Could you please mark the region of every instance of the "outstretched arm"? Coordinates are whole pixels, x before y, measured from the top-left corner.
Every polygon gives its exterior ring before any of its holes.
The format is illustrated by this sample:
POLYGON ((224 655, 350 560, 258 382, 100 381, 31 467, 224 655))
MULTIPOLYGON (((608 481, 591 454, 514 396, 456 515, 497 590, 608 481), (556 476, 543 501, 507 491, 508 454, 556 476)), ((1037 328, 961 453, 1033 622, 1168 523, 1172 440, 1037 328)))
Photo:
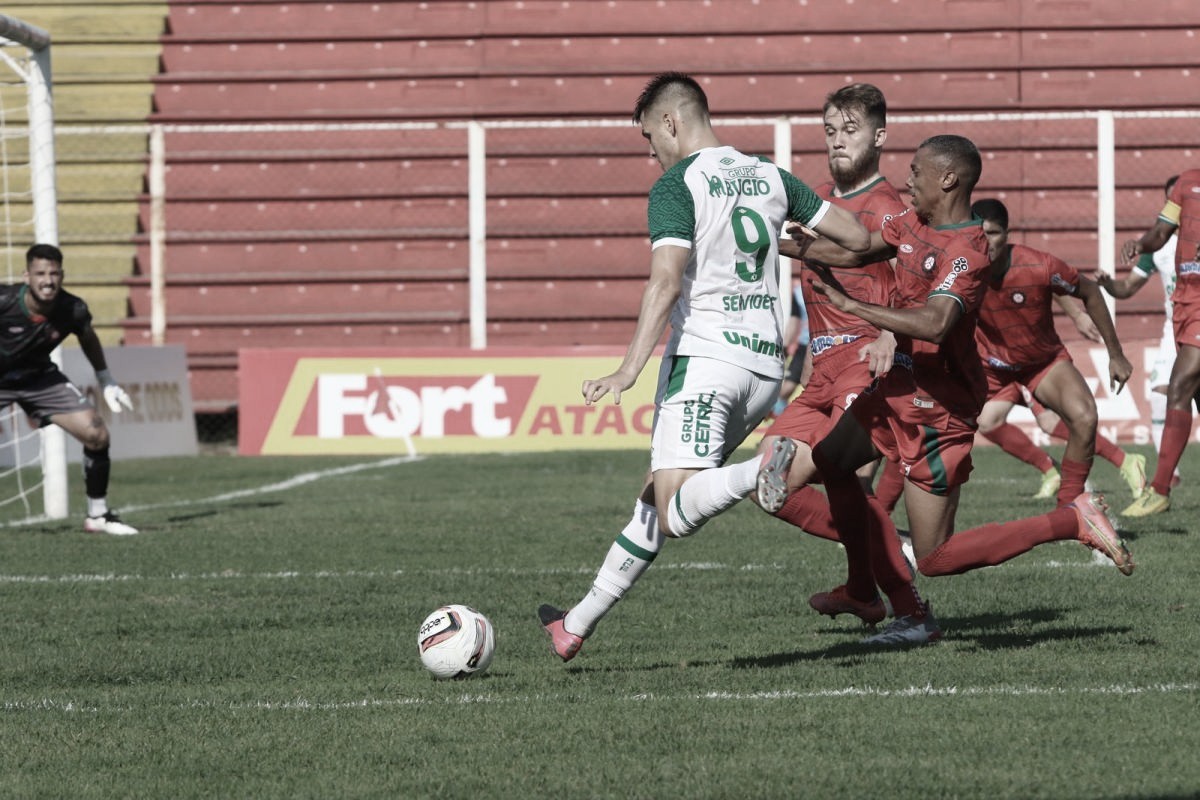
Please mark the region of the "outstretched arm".
POLYGON ((1095 324, 1106 346, 1109 357, 1110 386, 1116 393, 1120 392, 1132 374, 1132 365, 1125 356, 1117 336, 1113 322, 1097 284, 1084 276, 1079 276, 1079 292, 1089 316, 1095 324))
POLYGON ((652 250, 650 276, 642 297, 640 312, 632 341, 620 366, 614 373, 597 379, 585 380, 582 386, 582 394, 586 404, 593 404, 611 391, 615 403, 620 404, 620 393, 633 386, 662 336, 668 323, 672 308, 680 296, 683 276, 691 252, 686 248, 672 245, 664 245, 652 250))
POLYGON ((1155 252, 1163 247, 1173 233, 1177 230, 1178 226, 1159 217, 1154 225, 1139 238, 1126 241, 1122 248, 1122 262, 1127 266, 1132 266, 1140 254, 1155 252))
MULTIPOLYGON (((1135 268, 1130 270, 1126 276, 1118 282, 1113 276, 1103 273, 1097 275, 1096 282, 1103 290, 1116 299, 1127 299, 1137 293, 1148 280, 1148 275, 1135 268)), ((1139 267, 1142 263, 1141 259, 1151 259, 1151 264, 1147 266, 1153 267, 1151 254, 1143 254, 1139 260, 1139 267)))
POLYGON ((918 308, 896 308, 861 302, 850 297, 834 286, 814 277, 812 284, 814 289, 828 298, 831 304, 840 310, 853 314, 883 330, 939 344, 961 317, 963 309, 958 300, 948 295, 938 295, 928 298, 925 305, 918 308))
POLYGON ((884 241, 881 233, 877 231, 870 234, 869 241, 866 249, 862 251, 851 251, 826 238, 814 238, 800 225, 788 229, 789 233, 800 238, 794 239, 780 239, 780 254, 793 258, 803 259, 812 263, 837 267, 857 267, 895 257, 897 249, 884 241))

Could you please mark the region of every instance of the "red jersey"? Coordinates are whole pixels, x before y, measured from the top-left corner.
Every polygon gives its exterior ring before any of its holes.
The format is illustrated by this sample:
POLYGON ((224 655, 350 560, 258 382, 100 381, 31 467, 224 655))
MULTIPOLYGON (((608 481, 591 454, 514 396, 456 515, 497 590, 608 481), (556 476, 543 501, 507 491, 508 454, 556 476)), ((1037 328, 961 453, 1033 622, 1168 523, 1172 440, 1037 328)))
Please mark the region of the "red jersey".
POLYGON ((932 227, 921 221, 915 212, 909 211, 886 222, 882 230, 883 240, 897 248, 895 273, 896 285, 893 306, 899 308, 923 307, 930 297, 951 296, 961 305, 964 312, 940 345, 897 334, 897 352, 911 355, 915 393, 912 404, 917 409, 941 407, 954 416, 974 422, 986 399, 987 385, 975 339, 975 332, 980 306, 987 288, 986 277, 989 264, 987 242, 978 219, 957 225, 932 227))
POLYGON ((1019 370, 1053 360, 1064 346, 1055 328, 1052 309, 1053 295, 1078 295, 1079 272, 1053 255, 1021 245, 1012 245, 1009 250, 1009 264, 1003 275, 993 276, 991 267, 987 277, 988 289, 981 304, 976 339, 981 357, 988 366, 1000 370, 1019 370))
POLYGON ((1164 220, 1178 227, 1178 239, 1175 253, 1176 283, 1172 298, 1176 303, 1195 304, 1200 303, 1200 260, 1197 256, 1197 248, 1200 244, 1200 168, 1183 171, 1168 194, 1167 202, 1159 216, 1164 220))
MULTIPOLYGON (((815 366, 822 355, 838 345, 851 342, 860 337, 872 340, 878 337, 879 330, 858 317, 841 311, 830 305, 827 299, 813 290, 810 284, 812 269, 801 262, 801 289, 809 317, 810 351, 815 366)), ((853 213, 861 224, 870 232, 880 231, 886 221, 907 209, 896 189, 882 176, 865 188, 843 196, 835 195, 835 184, 830 181, 814 189, 818 196, 853 213)), ((894 278, 890 261, 882 261, 855 268, 833 268, 829 270, 841 285, 847 295, 861 301, 879 305, 889 305, 894 278)))

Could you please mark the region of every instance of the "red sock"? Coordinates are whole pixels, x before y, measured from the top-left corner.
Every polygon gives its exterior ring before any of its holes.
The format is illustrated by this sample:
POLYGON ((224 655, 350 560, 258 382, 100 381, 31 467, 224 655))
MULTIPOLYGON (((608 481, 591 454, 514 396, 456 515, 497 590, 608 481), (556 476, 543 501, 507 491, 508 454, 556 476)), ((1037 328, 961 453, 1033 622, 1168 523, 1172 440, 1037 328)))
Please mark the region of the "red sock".
POLYGON ((1113 442, 1097 432, 1095 439, 1095 454, 1110 462, 1119 468, 1123 465, 1125 458, 1125 452, 1113 442))
POLYGON ((775 513, 776 517, 782 519, 812 535, 834 541, 840 541, 830 510, 829 502, 825 495, 810 486, 804 486, 799 490, 791 493, 779 511, 775 513))
POLYGON ((927 610, 914 585, 908 564, 901 549, 901 542, 894 523, 888 513, 876 498, 869 498, 869 506, 871 525, 869 544, 872 570, 876 582, 892 604, 894 616, 898 618, 904 616, 923 617, 927 610))
MULTIPOLYGON (((1125 453, 1112 441, 1097 433, 1095 437, 1094 450, 1095 454, 1112 463, 1119 468, 1124 463, 1125 453)), ((1064 422, 1060 419, 1051 435, 1058 439, 1069 440, 1070 435, 1069 430, 1064 422)))
POLYGON ((1091 459, 1085 462, 1068 459, 1064 457, 1060 466, 1062 482, 1057 497, 1058 506, 1061 507, 1071 502, 1085 491, 1085 484, 1092 465, 1091 459))
POLYGON ((869 506, 861 483, 854 472, 844 472, 825 456, 822 446, 818 445, 813 452, 813 460, 822 477, 828 497, 830 510, 846 554, 848 571, 846 585, 848 594, 856 600, 868 601, 877 596, 870 558, 869 533, 871 515, 868 510, 869 506))
POLYGON ((1014 425, 1006 422, 984 435, 989 440, 996 444, 1007 453, 1034 467, 1044 474, 1053 467, 1053 462, 1050 456, 1043 450, 1035 445, 1032 441, 1021 429, 1014 425))
POLYGON ((885 459, 881 467, 881 472, 874 490, 875 496, 881 505, 889 514, 894 510, 903 491, 904 483, 904 476, 898 461, 885 459))
POLYGON ((1192 423, 1192 415, 1189 409, 1168 409, 1165 420, 1155 473, 1151 485, 1154 490, 1161 495, 1169 495, 1171 479, 1191 435, 1192 423))
POLYGON ((1078 530, 1078 518, 1074 509, 1060 508, 1052 512, 1035 517, 1003 523, 993 523, 953 534, 938 548, 917 562, 921 574, 932 576, 959 574, 980 567, 997 565, 1025 552, 1042 543, 1075 537, 1078 530))

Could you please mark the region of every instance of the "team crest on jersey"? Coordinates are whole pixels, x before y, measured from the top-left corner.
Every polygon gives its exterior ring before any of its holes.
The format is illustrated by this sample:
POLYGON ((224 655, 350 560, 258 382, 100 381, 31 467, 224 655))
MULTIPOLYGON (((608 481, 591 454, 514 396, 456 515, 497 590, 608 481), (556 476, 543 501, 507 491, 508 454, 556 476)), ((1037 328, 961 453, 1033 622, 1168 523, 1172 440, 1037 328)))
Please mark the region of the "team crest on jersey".
POLYGON ((899 250, 904 253, 908 254, 913 252, 913 247, 909 244, 905 243, 900 245, 899 250))
POLYGON ((922 265, 922 269, 928 274, 934 270, 936 263, 936 259, 934 255, 928 255, 925 259, 922 265))
POLYGON ((1011 293, 1011 298, 1013 303, 1020 305, 1024 303, 1026 298, 1024 293, 1018 290, 1011 293))

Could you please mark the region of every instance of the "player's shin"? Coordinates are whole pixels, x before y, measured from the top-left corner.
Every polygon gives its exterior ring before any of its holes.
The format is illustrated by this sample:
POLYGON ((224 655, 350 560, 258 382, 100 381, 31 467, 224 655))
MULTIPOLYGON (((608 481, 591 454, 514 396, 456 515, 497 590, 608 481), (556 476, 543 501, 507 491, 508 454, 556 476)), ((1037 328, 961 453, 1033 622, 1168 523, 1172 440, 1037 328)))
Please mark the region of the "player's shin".
POLYGON ((632 518, 611 546, 599 570, 589 591, 566 615, 564 626, 569 633, 584 637, 589 636, 602 617, 607 614, 648 568, 661 550, 665 537, 659 528, 657 509, 639 499, 636 503, 632 518))

